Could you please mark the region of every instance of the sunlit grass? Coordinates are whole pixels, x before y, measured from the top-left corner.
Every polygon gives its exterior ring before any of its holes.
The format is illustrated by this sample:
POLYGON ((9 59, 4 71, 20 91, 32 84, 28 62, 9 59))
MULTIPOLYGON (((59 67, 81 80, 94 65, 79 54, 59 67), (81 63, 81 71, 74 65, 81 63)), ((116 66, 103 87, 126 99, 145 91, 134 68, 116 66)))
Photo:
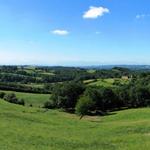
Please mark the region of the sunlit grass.
POLYGON ((11 104, 5 102, 1 100, 0 101, 0 149, 5 150, 75 150, 138 150, 149 149, 150 145, 150 108, 140 109, 134 109, 117 112, 109 116, 101 117, 86 117, 81 120, 75 115, 57 111, 58 110, 53 110, 45 111, 44 109, 24 107, 11 104))
POLYGON ((49 100, 51 95, 49 94, 41 94, 27 93, 20 92, 8 91, 4 91, 0 90, 0 92, 11 93, 15 93, 18 99, 19 98, 24 99, 26 107, 27 106, 33 105, 31 106, 35 107, 42 107, 45 102, 49 100))

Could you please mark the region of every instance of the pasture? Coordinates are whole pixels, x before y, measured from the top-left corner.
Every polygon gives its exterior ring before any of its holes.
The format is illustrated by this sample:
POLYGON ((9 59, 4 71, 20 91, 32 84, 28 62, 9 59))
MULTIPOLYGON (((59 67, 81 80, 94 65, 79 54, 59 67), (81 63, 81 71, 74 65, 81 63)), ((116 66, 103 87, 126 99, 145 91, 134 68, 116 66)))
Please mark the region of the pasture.
POLYGON ((8 91, 0 90, 0 92, 10 93, 14 93, 17 97, 18 98, 24 99, 26 107, 27 106, 33 105, 31 106, 35 107, 42 107, 44 103, 50 99, 50 94, 41 94, 27 93, 20 92, 8 91))
POLYGON ((119 85, 124 85, 129 83, 130 79, 126 80, 128 79, 114 78, 111 78, 107 79, 96 79, 98 80, 93 79, 89 80, 85 80, 84 83, 91 86, 96 86, 111 87, 115 87, 119 85))
POLYGON ((72 114, 69 114, 55 110, 51 110, 47 111, 43 109, 38 108, 34 108, 24 107, 8 103, 0 99, 0 149, 5 150, 136 150, 149 149, 150 145, 150 108, 138 109, 133 109, 115 112, 108 116, 102 117, 85 117, 81 120, 76 116, 72 114))

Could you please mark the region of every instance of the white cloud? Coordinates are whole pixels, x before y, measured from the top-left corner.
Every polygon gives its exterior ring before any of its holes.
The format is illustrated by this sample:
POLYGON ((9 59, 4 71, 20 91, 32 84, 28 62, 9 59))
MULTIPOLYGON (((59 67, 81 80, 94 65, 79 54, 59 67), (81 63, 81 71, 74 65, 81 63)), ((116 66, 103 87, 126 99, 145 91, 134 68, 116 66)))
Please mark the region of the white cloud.
POLYGON ((62 30, 58 29, 51 32, 54 34, 64 36, 64 35, 68 35, 70 33, 66 30, 62 30))
POLYGON ((150 14, 138 14, 137 16, 136 14, 136 19, 142 19, 146 17, 150 17, 150 14))
POLYGON ((109 13, 110 12, 108 8, 100 7, 95 7, 91 6, 88 11, 85 12, 83 16, 83 18, 88 19, 95 19, 102 16, 106 13, 109 13))

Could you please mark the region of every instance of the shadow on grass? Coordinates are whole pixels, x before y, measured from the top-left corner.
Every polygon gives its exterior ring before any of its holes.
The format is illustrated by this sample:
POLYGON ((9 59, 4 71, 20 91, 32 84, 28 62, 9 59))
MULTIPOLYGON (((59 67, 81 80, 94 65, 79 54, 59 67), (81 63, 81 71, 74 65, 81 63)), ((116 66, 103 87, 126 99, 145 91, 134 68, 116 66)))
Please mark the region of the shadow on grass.
POLYGON ((89 112, 88 115, 91 116, 106 116, 118 114, 115 112, 107 112, 99 111, 95 111, 93 112, 89 112))
MULTIPOLYGON (((127 109, 129 108, 118 108, 120 109, 116 109, 105 111, 97 110, 88 112, 88 114, 86 115, 91 116, 105 116, 118 114, 115 112, 118 111, 127 109)), ((64 112, 72 114, 75 114, 75 110, 71 108, 72 109, 59 109, 60 113, 61 111, 64 112)))
MULTIPOLYGON (((105 111, 97 110, 93 111, 89 111, 87 115, 80 116, 79 120, 80 120, 86 116, 87 117, 91 117, 91 120, 89 121, 94 122, 95 122, 99 123, 103 121, 94 119, 96 117, 100 117, 107 116, 116 115, 117 114, 117 110, 118 111, 129 109, 130 108, 124 108, 126 107, 122 108, 119 108, 115 109, 111 110, 113 109, 105 111)), ((71 114, 75 114, 75 109, 69 108, 71 109, 57 109, 58 111, 67 113, 71 114)))

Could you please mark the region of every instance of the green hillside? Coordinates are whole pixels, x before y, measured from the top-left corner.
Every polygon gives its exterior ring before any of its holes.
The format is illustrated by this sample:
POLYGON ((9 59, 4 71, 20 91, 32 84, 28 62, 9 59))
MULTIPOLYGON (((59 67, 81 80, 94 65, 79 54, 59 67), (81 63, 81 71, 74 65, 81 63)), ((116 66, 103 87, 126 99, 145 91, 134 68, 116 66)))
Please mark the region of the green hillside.
POLYGON ((85 80, 84 83, 88 85, 95 86, 111 87, 115 87, 119 85, 125 85, 129 83, 129 78, 128 80, 119 78, 109 78, 107 79, 99 79, 95 80, 93 79, 89 80, 85 80))
POLYGON ((102 117, 86 117, 81 120, 75 115, 69 114, 55 110, 51 110, 47 111, 43 109, 36 108, 32 108, 24 107, 7 103, 0 99, 0 149, 3 150, 136 150, 149 149, 150 145, 150 108, 140 109, 135 109, 127 110, 116 112, 108 116, 102 117))
POLYGON ((6 94, 9 93, 13 93, 19 98, 24 99, 26 107, 27 106, 33 105, 31 106, 35 107, 42 107, 44 103, 50 99, 50 94, 40 94, 28 93, 20 92, 8 91, 0 90, 0 92, 5 92, 6 94))

